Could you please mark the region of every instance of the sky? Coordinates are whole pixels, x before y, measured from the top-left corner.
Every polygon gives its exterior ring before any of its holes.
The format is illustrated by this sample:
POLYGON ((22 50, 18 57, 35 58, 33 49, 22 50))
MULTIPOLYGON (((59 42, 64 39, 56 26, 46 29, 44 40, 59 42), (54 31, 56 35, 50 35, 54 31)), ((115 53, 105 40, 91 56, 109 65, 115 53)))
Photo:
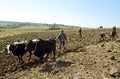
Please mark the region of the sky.
POLYGON ((54 24, 52 23, 61 24, 70 25, 84 27, 92 27, 92 28, 101 26, 106 27, 120 26, 120 0, 0 0, 0 21, 10 21, 27 22, 43 23, 47 23, 54 24))

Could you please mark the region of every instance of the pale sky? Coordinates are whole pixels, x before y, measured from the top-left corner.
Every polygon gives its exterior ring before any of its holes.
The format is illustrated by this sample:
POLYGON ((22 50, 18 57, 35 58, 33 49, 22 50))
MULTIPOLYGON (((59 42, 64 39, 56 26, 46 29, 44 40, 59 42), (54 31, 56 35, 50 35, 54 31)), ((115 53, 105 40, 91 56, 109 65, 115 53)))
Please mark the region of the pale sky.
POLYGON ((97 27, 102 26, 107 27, 120 26, 120 0, 0 0, 0 21, 11 21, 28 22, 45 23, 51 23, 51 24, 55 23, 59 24, 72 25, 86 27, 97 27))

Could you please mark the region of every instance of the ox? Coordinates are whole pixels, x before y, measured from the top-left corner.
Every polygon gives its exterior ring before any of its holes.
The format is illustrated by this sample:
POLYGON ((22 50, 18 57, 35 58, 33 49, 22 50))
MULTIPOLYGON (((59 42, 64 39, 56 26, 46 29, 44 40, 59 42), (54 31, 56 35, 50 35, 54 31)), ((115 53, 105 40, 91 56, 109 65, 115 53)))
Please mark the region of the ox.
MULTIPOLYGON (((17 56, 19 60, 19 62, 23 62, 24 63, 23 59, 22 58, 23 56, 26 52, 25 48, 26 44, 25 42, 15 42, 12 44, 7 45, 7 46, 6 50, 8 54, 13 53, 13 55, 17 56)), ((29 61, 31 57, 31 52, 30 54, 29 61)))
POLYGON ((46 59, 47 59, 50 53, 53 52, 54 56, 54 62, 55 60, 56 45, 56 40, 51 38, 47 40, 38 39, 40 40, 35 42, 32 40, 28 40, 26 44, 25 50, 27 51, 31 51, 29 50, 33 51, 34 49, 34 55, 40 58, 41 62, 45 54, 48 54, 46 55, 46 59))

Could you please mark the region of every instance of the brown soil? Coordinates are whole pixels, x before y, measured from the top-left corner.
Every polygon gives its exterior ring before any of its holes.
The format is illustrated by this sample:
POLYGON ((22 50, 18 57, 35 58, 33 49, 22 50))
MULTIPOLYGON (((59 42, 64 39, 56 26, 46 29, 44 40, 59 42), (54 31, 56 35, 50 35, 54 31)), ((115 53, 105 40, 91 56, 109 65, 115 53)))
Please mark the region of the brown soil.
MULTIPOLYGON (((65 30, 66 35, 67 33, 68 40, 66 43, 66 48, 65 52, 58 56, 58 53, 60 53, 58 46, 59 45, 57 42, 57 51, 56 62, 51 61, 52 57, 50 56, 48 61, 46 62, 41 63, 38 58, 33 55, 31 61, 28 61, 29 52, 25 54, 23 59, 25 62, 24 64, 20 64, 18 61, 17 57, 12 55, 7 55, 4 50, 7 44, 13 43, 14 41, 21 40, 25 40, 29 38, 33 38, 32 39, 36 38, 40 38, 44 39, 48 37, 56 37, 60 30, 54 31, 47 30, 47 31, 27 32, 14 35, 11 35, 3 37, 0 38, 0 79, 115 79, 109 75, 120 70, 120 47, 120 43, 115 41, 108 41, 110 40, 99 42, 99 33, 103 31, 110 33, 110 30, 104 29, 88 30, 84 30, 83 33, 83 40, 79 39, 78 32, 79 29, 68 29, 70 30, 65 30), (113 55, 116 58, 112 59, 113 55)), ((118 34, 119 36, 119 31, 118 34)))

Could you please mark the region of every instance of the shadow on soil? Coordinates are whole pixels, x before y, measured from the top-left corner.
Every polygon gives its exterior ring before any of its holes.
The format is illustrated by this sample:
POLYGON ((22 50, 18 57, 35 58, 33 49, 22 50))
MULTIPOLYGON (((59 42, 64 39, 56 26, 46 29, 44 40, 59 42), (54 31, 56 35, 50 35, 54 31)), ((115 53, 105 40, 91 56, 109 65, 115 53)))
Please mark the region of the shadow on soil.
POLYGON ((0 76, 4 76, 8 73, 17 72, 24 70, 28 70, 27 69, 38 67, 36 66, 43 64, 45 62, 40 62, 40 60, 34 60, 34 61, 26 63, 22 63, 24 64, 17 62, 13 63, 10 65, 13 65, 14 64, 14 66, 6 70, 4 68, 2 73, 0 73, 0 76), (15 63, 16 63, 17 63, 16 66, 15 63))
POLYGON ((78 46, 78 47, 71 49, 67 49, 66 51, 66 49, 63 51, 57 51, 58 55, 58 57, 60 57, 68 53, 77 52, 75 53, 80 52, 85 52, 87 50, 83 47, 85 46, 78 46))
POLYGON ((64 70, 66 68, 70 66, 72 65, 70 64, 74 64, 68 61, 62 61, 60 60, 55 63, 53 64, 46 64, 43 68, 43 69, 38 72, 46 72, 50 73, 55 74, 59 72, 64 70))

